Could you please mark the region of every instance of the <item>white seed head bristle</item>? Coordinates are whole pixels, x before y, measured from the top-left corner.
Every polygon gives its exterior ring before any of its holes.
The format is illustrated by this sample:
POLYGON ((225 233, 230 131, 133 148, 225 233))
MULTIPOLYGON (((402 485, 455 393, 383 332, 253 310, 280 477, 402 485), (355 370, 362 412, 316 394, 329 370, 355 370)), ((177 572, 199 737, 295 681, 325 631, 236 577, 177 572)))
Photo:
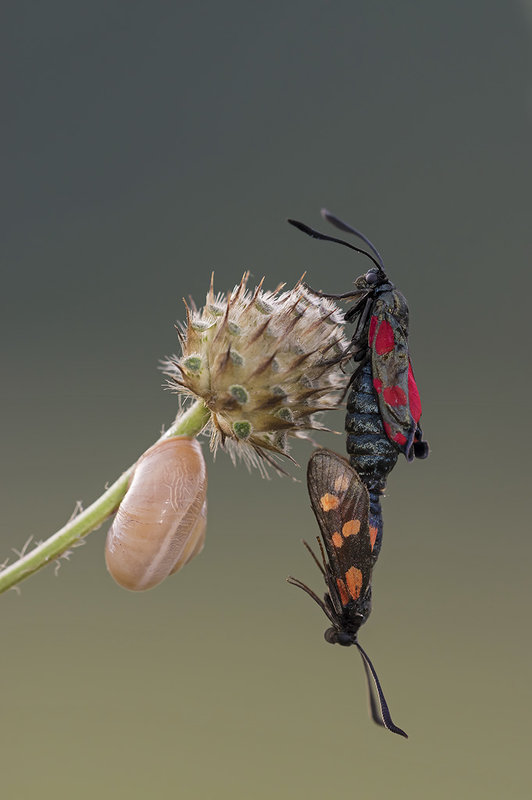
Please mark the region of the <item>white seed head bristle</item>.
POLYGON ((186 304, 187 324, 180 326, 182 354, 166 360, 163 365, 169 386, 177 392, 202 399, 211 412, 210 428, 212 449, 223 446, 234 460, 237 454, 250 466, 272 461, 272 455, 288 455, 288 438, 322 427, 314 415, 336 406, 347 379, 338 365, 349 343, 343 336, 343 314, 332 300, 314 296, 300 281, 292 290, 282 291, 283 284, 275 291, 262 290, 263 280, 253 292, 247 289, 249 273, 245 273, 241 281, 228 295, 215 294, 212 282, 203 309, 192 312, 186 304))

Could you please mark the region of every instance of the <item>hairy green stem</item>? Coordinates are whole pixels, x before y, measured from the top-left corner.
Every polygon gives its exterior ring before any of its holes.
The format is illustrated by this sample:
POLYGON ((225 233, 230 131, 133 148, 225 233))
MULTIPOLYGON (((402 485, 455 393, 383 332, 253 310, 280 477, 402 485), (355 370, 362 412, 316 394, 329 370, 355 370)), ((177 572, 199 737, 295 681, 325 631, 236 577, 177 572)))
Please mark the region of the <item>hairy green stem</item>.
MULTIPOLYGON (((0 572, 0 593, 5 591, 56 559, 83 537, 100 526, 118 507, 127 490, 135 465, 133 464, 95 501, 87 508, 68 522, 58 531, 36 547, 0 572)), ((159 441, 180 435, 196 436, 208 422, 210 413, 202 401, 198 401, 177 417, 172 426, 160 437, 159 441)))

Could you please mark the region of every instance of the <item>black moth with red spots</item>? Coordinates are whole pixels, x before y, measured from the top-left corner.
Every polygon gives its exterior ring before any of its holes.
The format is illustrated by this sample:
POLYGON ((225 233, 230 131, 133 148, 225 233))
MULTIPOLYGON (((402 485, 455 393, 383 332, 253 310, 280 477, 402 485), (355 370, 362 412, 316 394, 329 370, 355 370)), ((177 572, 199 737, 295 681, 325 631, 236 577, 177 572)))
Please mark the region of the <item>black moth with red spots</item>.
POLYGON ((368 684, 371 716, 376 723, 397 734, 407 737, 406 733, 393 723, 380 683, 372 663, 358 641, 358 631, 370 615, 371 607, 371 577, 374 561, 373 554, 376 532, 370 524, 368 491, 356 472, 346 459, 327 449, 321 449, 314 452, 309 461, 307 473, 307 483, 311 504, 321 532, 321 540, 317 539, 321 554, 321 563, 308 544, 304 542, 322 574, 328 588, 322 600, 314 591, 297 579, 289 577, 288 582, 304 590, 320 607, 332 625, 324 633, 327 642, 346 646, 355 645, 362 658, 368 684))
POLYGON ((428 457, 428 443, 423 440, 420 424, 421 404, 409 357, 408 346, 408 330, 409 314, 406 300, 387 277, 380 254, 370 241, 361 233, 324 210, 321 215, 338 228, 356 235, 368 245, 373 254, 334 237, 324 235, 299 222, 288 220, 296 227, 314 238, 340 243, 369 257, 375 265, 354 281, 354 290, 338 296, 314 291, 316 295, 336 299, 353 299, 355 304, 345 313, 345 321, 355 325, 349 350, 346 354, 358 365, 350 380, 345 426, 347 435, 347 450, 351 463, 368 489, 370 501, 370 523, 379 530, 372 557, 377 558, 382 540, 382 514, 380 501, 389 473, 395 465, 400 452, 409 460, 428 457))

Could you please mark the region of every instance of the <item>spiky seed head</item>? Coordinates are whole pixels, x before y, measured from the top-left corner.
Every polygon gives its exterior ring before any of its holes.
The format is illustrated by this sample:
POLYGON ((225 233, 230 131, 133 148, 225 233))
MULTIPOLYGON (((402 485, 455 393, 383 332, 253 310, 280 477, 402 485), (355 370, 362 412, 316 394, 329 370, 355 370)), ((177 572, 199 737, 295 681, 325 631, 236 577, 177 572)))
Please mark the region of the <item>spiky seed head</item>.
POLYGON ((165 360, 163 367, 170 389, 202 400, 211 412, 211 445, 214 450, 220 444, 228 449, 233 459, 238 452, 250 463, 257 463, 257 455, 271 462, 269 453, 289 455, 288 436, 308 436, 308 431, 322 428, 315 414, 337 406, 346 378, 339 366, 348 343, 343 336, 343 314, 332 301, 312 295, 301 282, 289 291, 265 291, 261 284, 252 292, 247 289, 249 273, 245 273, 240 283, 227 295, 214 293, 212 282, 203 308, 198 311, 187 308, 187 321, 181 328, 182 354, 165 360))

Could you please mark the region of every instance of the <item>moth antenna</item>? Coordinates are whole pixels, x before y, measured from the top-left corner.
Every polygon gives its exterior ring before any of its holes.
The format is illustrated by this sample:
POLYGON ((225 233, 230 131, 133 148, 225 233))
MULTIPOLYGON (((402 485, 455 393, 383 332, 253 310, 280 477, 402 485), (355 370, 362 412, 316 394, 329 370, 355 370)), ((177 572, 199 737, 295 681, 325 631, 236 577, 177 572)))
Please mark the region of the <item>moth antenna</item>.
POLYGON ((369 253, 367 251, 350 244, 339 238, 328 236, 317 231, 316 231, 303 223, 292 219, 287 219, 288 223, 315 239, 338 243, 366 256, 372 261, 381 273, 384 271, 380 263, 369 253))
POLYGON ((346 232, 354 234, 367 244, 376 256, 380 263, 382 269, 384 272, 384 262, 378 250, 369 239, 361 232, 352 226, 344 222, 324 208, 319 212, 324 219, 337 228, 346 232))
POLYGON ((363 661, 367 680, 369 696, 371 717, 375 723, 386 728, 392 732, 402 736, 408 739, 407 733, 394 724, 376 672, 369 657, 359 643, 355 642, 363 661))

